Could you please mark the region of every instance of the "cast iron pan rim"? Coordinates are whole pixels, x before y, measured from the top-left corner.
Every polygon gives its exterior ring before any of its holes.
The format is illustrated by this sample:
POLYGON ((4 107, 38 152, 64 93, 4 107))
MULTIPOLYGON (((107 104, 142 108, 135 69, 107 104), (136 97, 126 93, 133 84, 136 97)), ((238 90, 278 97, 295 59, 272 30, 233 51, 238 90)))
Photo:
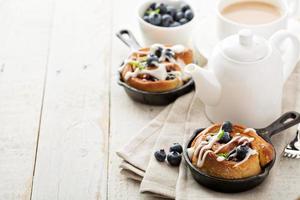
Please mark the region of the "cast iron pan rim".
MULTIPOLYGON (((211 176, 202 172, 192 164, 189 158, 187 150, 191 143, 194 139, 200 132, 199 132, 196 134, 194 133, 185 146, 184 153, 184 158, 189 167, 196 171, 199 174, 208 178, 213 179, 216 181, 227 182, 236 182, 234 183, 240 182, 244 182, 254 180, 260 177, 264 178, 268 175, 270 170, 273 166, 275 162, 276 158, 276 152, 274 148, 274 159, 262 169, 264 171, 259 174, 254 176, 253 176, 245 178, 235 179, 228 179, 217 177, 211 176)), ((269 141, 265 140, 265 137, 264 139, 265 141, 269 143, 273 146, 273 144, 269 141)), ((203 129, 205 128, 200 128, 201 131, 205 130, 203 129)), ((257 134, 261 136, 263 136, 259 134, 259 133, 257 134)))
POLYGON ((193 84, 194 84, 194 82, 192 78, 187 82, 183 85, 179 87, 169 91, 163 92, 151 92, 139 90, 135 88, 130 86, 123 81, 121 79, 119 74, 118 80, 118 84, 136 93, 138 93, 148 95, 159 95, 170 94, 175 93, 193 84))

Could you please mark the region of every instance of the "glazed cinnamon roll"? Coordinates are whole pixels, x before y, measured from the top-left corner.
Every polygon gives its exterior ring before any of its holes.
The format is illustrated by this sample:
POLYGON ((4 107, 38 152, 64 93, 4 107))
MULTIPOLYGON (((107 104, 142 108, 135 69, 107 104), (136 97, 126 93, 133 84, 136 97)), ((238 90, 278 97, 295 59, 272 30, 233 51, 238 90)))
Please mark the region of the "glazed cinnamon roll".
POLYGON ((201 171, 209 175, 216 177, 228 179, 236 179, 245 178, 257 175, 261 172, 263 167, 270 163, 274 158, 275 152, 272 146, 257 134, 255 130, 251 128, 246 128, 239 125, 233 125, 229 122, 225 122, 223 125, 217 124, 211 126, 202 131, 196 136, 188 150, 189 157, 193 165, 197 167, 201 171))
POLYGON ((159 44, 155 44, 148 48, 143 48, 139 50, 132 53, 129 58, 125 61, 123 65, 119 70, 121 77, 122 81, 135 88, 141 90, 151 92, 163 92, 172 90, 177 88, 181 86, 189 80, 190 76, 184 73, 183 70, 184 66, 193 62, 193 54, 191 50, 181 45, 167 46, 159 44))

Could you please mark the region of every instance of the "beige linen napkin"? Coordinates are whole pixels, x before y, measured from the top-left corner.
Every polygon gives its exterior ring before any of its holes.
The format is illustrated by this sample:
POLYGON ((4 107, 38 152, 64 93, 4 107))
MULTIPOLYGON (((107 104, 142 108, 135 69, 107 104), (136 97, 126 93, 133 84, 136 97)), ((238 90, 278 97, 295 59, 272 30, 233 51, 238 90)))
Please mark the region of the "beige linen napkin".
MULTIPOLYGON (((182 144, 191 136, 193 131, 197 128, 206 127, 210 124, 205 116, 203 105, 195 96, 193 92, 178 99, 172 104, 167 107, 153 120, 145 127, 127 144, 117 153, 123 160, 121 164, 121 173, 128 177, 141 182, 140 192, 162 197, 182 200, 215 199, 241 199, 245 200, 250 199, 296 199, 300 197, 300 192, 299 188, 300 182, 300 161, 280 157, 286 143, 294 136, 295 128, 284 133, 275 136, 272 140, 276 148, 277 154, 277 160, 269 176, 264 183, 250 191, 234 194, 228 194, 216 192, 208 189, 196 183, 186 165, 184 161, 179 168, 170 167, 167 163, 158 163, 153 156, 154 151, 164 147, 166 151, 173 142, 178 142, 182 144)), ((300 68, 298 67, 291 79, 286 86, 284 105, 285 110, 299 110, 300 106, 299 102, 300 96, 300 68)))
POLYGON ((190 105, 194 96, 194 92, 193 92, 183 96, 167 107, 153 120, 145 127, 127 144, 120 150, 116 153, 124 160, 120 166, 122 169, 121 173, 132 179, 137 180, 142 179, 140 191, 143 193, 153 194, 168 198, 175 198, 175 192, 178 173, 178 168, 174 168, 167 165, 167 163, 158 163, 153 156, 153 152, 159 149, 163 148, 166 150, 175 142, 183 141, 183 137, 185 133, 185 123, 190 105))
POLYGON ((140 132, 118 151, 116 152, 118 156, 122 158, 123 162, 121 163, 120 168, 122 169, 121 173, 135 180, 142 180, 151 157, 151 150, 153 149, 161 129, 167 117, 172 106, 171 104, 164 109, 161 113, 148 124, 143 128, 139 131, 140 132))

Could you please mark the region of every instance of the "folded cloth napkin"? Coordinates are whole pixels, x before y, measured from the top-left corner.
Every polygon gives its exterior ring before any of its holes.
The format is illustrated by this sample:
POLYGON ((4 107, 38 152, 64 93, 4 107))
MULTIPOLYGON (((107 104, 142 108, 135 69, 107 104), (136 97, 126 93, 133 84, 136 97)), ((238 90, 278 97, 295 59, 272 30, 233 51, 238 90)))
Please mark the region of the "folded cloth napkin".
MULTIPOLYGON (((272 140, 276 148, 277 154, 277 160, 267 179, 259 186, 251 190, 245 192, 233 194, 228 194, 216 192, 199 185, 193 178, 184 161, 181 164, 179 168, 169 166, 167 163, 160 163, 156 161, 153 155, 155 151, 163 148, 167 151, 174 141, 183 144, 192 134, 195 129, 202 127, 206 127, 210 125, 204 113, 204 106, 195 96, 193 92, 181 97, 167 107, 154 119, 147 125, 127 144, 122 149, 117 151, 117 155, 123 160, 120 166, 122 174, 130 178, 141 182, 140 188, 140 192, 160 197, 183 200, 214 199, 281 199, 285 198, 292 199, 296 199, 300 197, 299 185, 300 183, 300 166, 299 162, 291 161, 280 157, 285 145, 292 136, 290 132, 287 138, 287 134, 280 134, 275 136, 272 140)), ((289 85, 288 93, 295 98, 295 93, 300 94, 300 88, 297 87, 297 83, 300 79, 299 75, 289 85)), ((292 104, 291 100, 286 100, 287 103, 292 104)), ((296 98, 300 96, 296 95, 296 98)))

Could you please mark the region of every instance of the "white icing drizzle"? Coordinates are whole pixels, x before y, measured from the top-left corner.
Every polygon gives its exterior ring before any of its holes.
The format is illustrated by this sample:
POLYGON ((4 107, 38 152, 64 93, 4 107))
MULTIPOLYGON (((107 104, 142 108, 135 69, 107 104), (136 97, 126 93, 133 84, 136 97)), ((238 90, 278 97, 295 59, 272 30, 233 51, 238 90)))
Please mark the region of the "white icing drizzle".
MULTIPOLYGON (((185 47, 181 45, 175 45, 169 48, 164 46, 160 44, 153 44, 150 48, 150 54, 154 54, 157 49, 162 48, 162 53, 159 59, 159 62, 153 63, 156 67, 155 69, 144 69, 136 68, 134 72, 127 72, 125 75, 124 79, 128 81, 129 78, 136 77, 140 74, 147 74, 152 76, 158 79, 159 80, 166 80, 166 79, 170 73, 171 74, 178 78, 182 79, 183 80, 187 80, 192 77, 182 72, 185 65, 183 61, 179 59, 177 60, 171 57, 166 56, 167 49, 171 49, 174 53, 181 53, 187 50, 186 49, 185 47), (167 72, 167 64, 162 63, 160 63, 165 61, 167 59, 172 63, 177 64, 181 69, 181 71, 175 71, 167 72)), ((131 62, 139 62, 135 60, 127 60, 129 59, 125 60, 123 65, 119 68, 119 72, 122 72, 125 66, 131 62)), ((142 51, 138 51, 136 53, 140 54, 144 54, 146 53, 142 51)))
POLYGON ((205 152, 202 159, 201 159, 200 155, 198 158, 197 165, 198 167, 202 167, 204 163, 206 157, 209 153, 214 152, 212 150, 209 150, 205 151, 205 152))
MULTIPOLYGON (((175 60, 174 58, 169 59, 172 61, 170 62, 177 64, 181 69, 181 71, 184 71, 184 68, 186 65, 183 60, 179 59, 175 60)), ((187 73, 182 73, 181 76, 182 80, 187 80, 191 78, 191 75, 187 73)))
POLYGON ((120 72, 122 72, 126 65, 130 62, 132 61, 127 59, 125 60, 124 61, 124 62, 122 66, 117 70, 120 72))
POLYGON ((184 52, 185 51, 185 47, 182 45, 175 45, 171 47, 171 50, 178 54, 184 52))
POLYGON ((254 139, 255 138, 251 138, 244 136, 236 136, 234 137, 230 140, 231 141, 219 147, 214 153, 218 153, 224 148, 228 146, 232 143, 238 140, 239 145, 241 143, 245 144, 247 143, 251 143, 254 139))
POLYGON ((231 154, 232 157, 236 157, 237 156, 237 152, 233 152, 235 153, 231 154))
POLYGON ((191 160, 194 152, 194 148, 192 147, 190 148, 188 148, 187 151, 189 159, 191 160))
POLYGON ((218 141, 218 138, 221 133, 222 135, 222 132, 218 132, 216 135, 212 136, 209 142, 207 143, 209 144, 202 145, 200 144, 196 149, 194 153, 198 158, 197 163, 197 167, 199 167, 199 168, 203 166, 205 160, 207 155, 208 155, 209 152, 214 152, 210 150, 215 143, 216 142, 218 141))
POLYGON ((164 46, 161 44, 156 44, 158 43, 151 45, 150 48, 150 53, 154 54, 156 50, 160 48, 164 49, 164 46))
POLYGON ((252 128, 247 128, 243 131, 245 132, 243 133, 252 132, 256 133, 256 130, 252 128))
POLYGON ((238 143, 241 143, 246 140, 249 144, 251 142, 255 139, 253 138, 251 138, 244 136, 243 136, 239 139, 238 143))
POLYGON ((219 153, 221 150, 227 146, 228 146, 232 143, 240 139, 242 137, 240 136, 235 136, 237 137, 233 137, 230 142, 229 142, 225 144, 220 146, 215 152, 215 153, 219 153))
POLYGON ((137 77, 140 71, 137 67, 134 72, 128 72, 126 73, 124 78, 126 79, 124 80, 127 80, 131 77, 137 77))
MULTIPOLYGON (((216 135, 212 136, 206 136, 210 138, 208 142, 207 141, 201 141, 203 139, 203 136, 198 139, 202 142, 197 142, 194 148, 190 148, 189 152, 189 156, 191 159, 194 155, 198 157, 198 159, 196 165, 197 167, 201 168, 203 165, 207 155, 211 152, 215 154, 219 153, 222 149, 228 146, 234 142, 238 142, 238 144, 240 144, 244 145, 248 143, 250 143, 255 139, 251 137, 251 138, 238 134, 234 137, 227 143, 223 145, 220 146, 217 150, 213 151, 211 149, 214 144, 219 140, 218 138, 221 133, 222 132, 218 132, 216 135)), ((235 166, 237 166, 247 161, 251 155, 253 155, 257 154, 257 151, 250 148, 249 149, 246 156, 242 161, 238 162, 235 166)), ((217 156, 217 162, 221 162, 227 159, 223 156, 217 156)), ((237 153, 236 152, 231 155, 231 156, 235 157, 237 153)))
POLYGON ((222 156, 218 156, 217 159, 218 162, 222 162, 222 161, 226 160, 226 158, 222 156))
POLYGON ((168 73, 165 68, 165 65, 160 63, 156 63, 154 64, 158 67, 156 69, 150 70, 145 69, 141 70, 140 69, 141 73, 148 74, 160 80, 165 80, 168 75, 168 73))

